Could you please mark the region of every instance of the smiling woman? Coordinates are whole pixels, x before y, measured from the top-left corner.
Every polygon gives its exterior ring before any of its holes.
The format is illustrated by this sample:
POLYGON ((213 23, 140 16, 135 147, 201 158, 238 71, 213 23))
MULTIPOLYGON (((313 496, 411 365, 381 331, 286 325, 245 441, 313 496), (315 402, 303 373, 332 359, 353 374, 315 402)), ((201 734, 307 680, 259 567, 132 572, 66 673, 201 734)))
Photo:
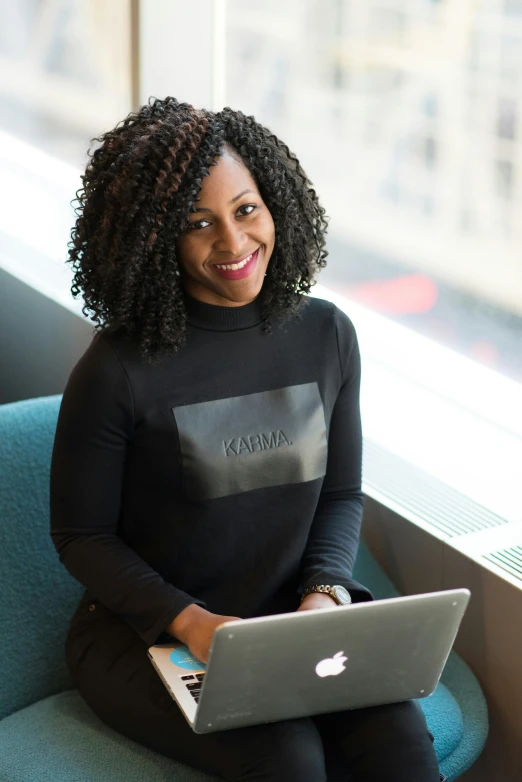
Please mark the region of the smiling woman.
MULTIPOLYGON (((309 180, 288 148, 254 119, 228 108, 214 115, 167 98, 147 106, 105 135, 87 170, 70 255, 76 269, 75 283, 102 329, 72 370, 61 403, 51 463, 51 536, 64 566, 85 588, 66 639, 66 660, 74 683, 89 706, 108 725, 151 749, 234 782, 325 782, 332 741, 340 752, 343 773, 352 770, 354 782, 440 782, 433 740, 420 707, 412 701, 316 716, 305 698, 304 716, 211 733, 196 733, 191 716, 178 708, 146 655, 151 646, 181 642, 202 663, 209 661, 215 629, 226 621, 314 609, 336 611, 340 603, 372 601, 372 592, 353 577, 363 512, 360 395, 361 365, 356 331, 350 317, 328 300, 308 296, 316 272, 325 265, 326 218, 309 180)), ((198 704, 198 686, 188 696, 190 708, 198 704)))
POLYGON ((208 303, 236 307, 253 301, 262 291, 263 331, 270 334, 272 319, 298 316, 317 271, 326 265, 325 235, 328 223, 311 183, 294 154, 269 130, 250 117, 228 107, 215 114, 171 98, 154 99, 95 140, 103 143, 92 153, 78 197, 77 220, 69 246, 69 260, 74 269, 73 296, 84 295, 84 314, 90 313, 98 331, 121 329, 139 340, 141 357, 150 364, 176 352, 186 343, 186 294, 208 303))

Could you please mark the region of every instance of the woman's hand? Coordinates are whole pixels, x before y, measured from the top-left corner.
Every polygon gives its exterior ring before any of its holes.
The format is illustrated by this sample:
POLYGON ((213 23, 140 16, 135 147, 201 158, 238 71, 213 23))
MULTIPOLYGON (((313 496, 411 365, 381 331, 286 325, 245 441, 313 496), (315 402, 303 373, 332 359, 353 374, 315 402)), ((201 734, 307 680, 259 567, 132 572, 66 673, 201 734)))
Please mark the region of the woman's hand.
MULTIPOLYGON (((195 604, 191 604, 182 611, 167 628, 168 633, 186 645, 194 656, 203 663, 207 664, 213 635, 218 626, 226 622, 239 619, 241 617, 214 614, 195 604)), ((338 607, 337 603, 326 593, 311 593, 304 598, 297 611, 301 611, 313 609, 334 609, 338 607)))
POLYGON ((314 609, 324 609, 326 610, 339 607, 338 605, 330 595, 326 593, 316 592, 312 592, 305 597, 297 610, 300 611, 314 609))
POLYGON ((213 635, 215 630, 222 624, 229 621, 240 619, 240 617, 214 614, 195 604, 191 604, 184 609, 167 628, 167 632, 184 643, 195 657, 203 663, 207 664, 213 635))

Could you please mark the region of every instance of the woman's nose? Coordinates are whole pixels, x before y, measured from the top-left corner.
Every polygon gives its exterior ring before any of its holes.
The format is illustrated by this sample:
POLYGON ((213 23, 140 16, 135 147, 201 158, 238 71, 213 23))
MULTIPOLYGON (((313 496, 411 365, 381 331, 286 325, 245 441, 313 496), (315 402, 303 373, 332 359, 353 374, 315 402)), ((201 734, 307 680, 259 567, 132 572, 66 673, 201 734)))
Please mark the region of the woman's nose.
POLYGON ((226 253, 236 258, 240 256, 243 250, 248 250, 248 240, 242 227, 231 223, 227 223, 222 226, 216 239, 214 248, 217 252, 226 253))

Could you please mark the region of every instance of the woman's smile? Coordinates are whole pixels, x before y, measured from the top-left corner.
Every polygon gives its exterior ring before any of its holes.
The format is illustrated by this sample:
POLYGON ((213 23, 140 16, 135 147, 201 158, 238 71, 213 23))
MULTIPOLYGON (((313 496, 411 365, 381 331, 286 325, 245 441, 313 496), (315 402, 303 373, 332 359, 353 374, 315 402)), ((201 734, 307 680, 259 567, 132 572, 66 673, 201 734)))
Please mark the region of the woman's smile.
POLYGON ((223 277, 230 280, 234 280, 249 276, 254 270, 256 266, 260 248, 259 248, 242 260, 234 264, 218 265, 212 265, 212 269, 218 274, 223 277))

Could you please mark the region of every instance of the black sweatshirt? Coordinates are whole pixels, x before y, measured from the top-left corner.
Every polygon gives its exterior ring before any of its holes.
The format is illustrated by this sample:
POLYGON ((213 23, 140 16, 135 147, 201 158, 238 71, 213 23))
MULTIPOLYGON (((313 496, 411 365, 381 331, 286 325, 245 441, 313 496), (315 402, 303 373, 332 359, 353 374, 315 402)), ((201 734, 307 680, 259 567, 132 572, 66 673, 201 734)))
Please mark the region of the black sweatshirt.
POLYGON ((262 331, 260 298, 244 306, 228 307, 207 304, 184 294, 188 321, 186 346, 153 367, 140 361, 136 344, 119 330, 97 333, 71 372, 61 402, 52 456, 50 484, 51 535, 63 566, 87 589, 82 599, 95 599, 130 624, 149 646, 164 639, 167 626, 189 604, 196 603, 214 613, 244 618, 295 611, 303 589, 312 584, 343 584, 356 602, 374 599, 371 592, 352 578, 363 512, 361 484, 362 438, 359 401, 361 366, 357 335, 349 317, 329 301, 307 296, 303 316, 282 322, 272 317, 272 335, 262 331))

